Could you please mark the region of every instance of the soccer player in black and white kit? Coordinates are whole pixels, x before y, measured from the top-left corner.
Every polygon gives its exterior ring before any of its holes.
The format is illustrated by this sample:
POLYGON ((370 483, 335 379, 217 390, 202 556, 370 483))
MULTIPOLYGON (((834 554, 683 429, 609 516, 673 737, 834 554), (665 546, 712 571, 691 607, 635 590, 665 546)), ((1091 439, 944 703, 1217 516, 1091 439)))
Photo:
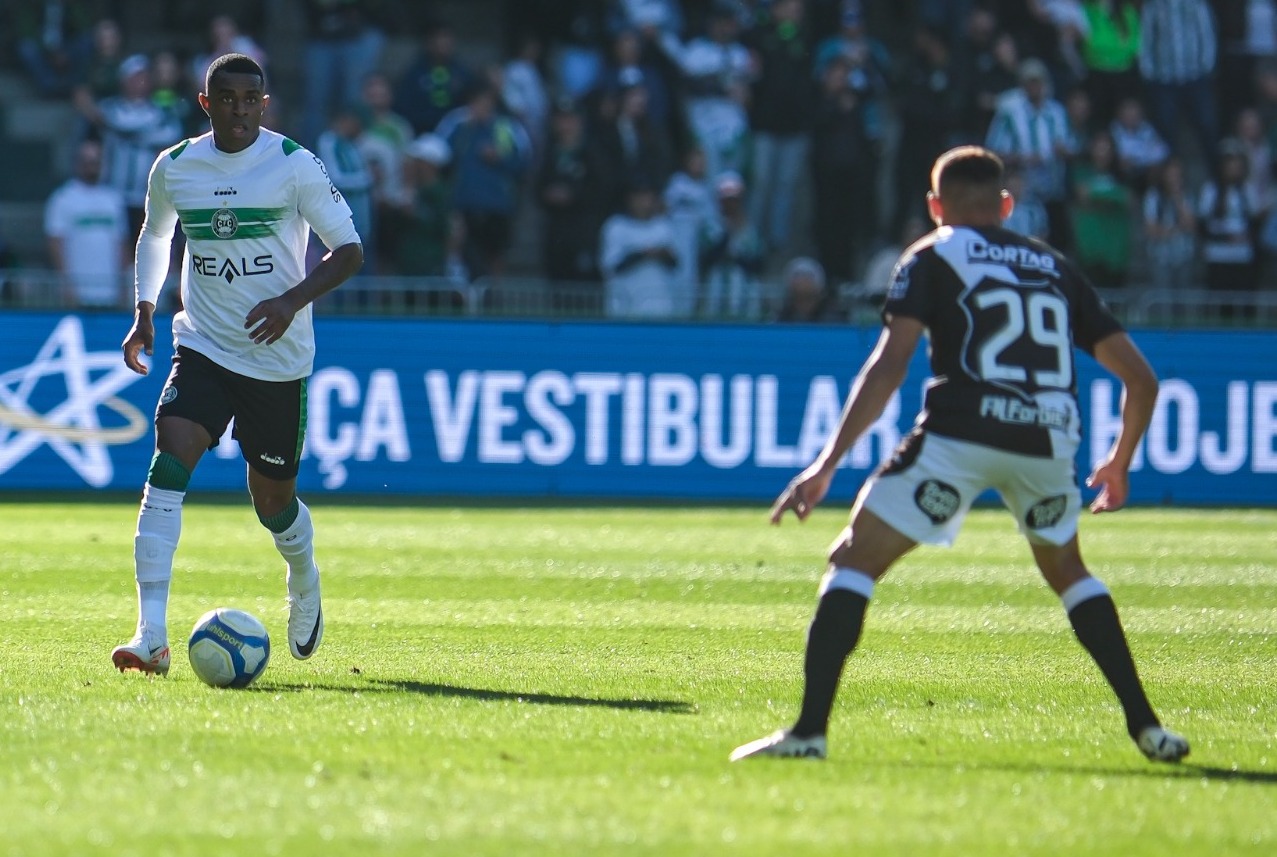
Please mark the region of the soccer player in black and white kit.
POLYGON ((938 228, 906 250, 895 268, 883 311, 884 330, 854 383, 838 426, 814 462, 791 481, 771 508, 771 521, 779 524, 788 510, 803 521, 826 495, 839 462, 861 434, 875 421, 902 380, 923 334, 929 336, 931 375, 914 431, 862 486, 847 526, 832 545, 807 638, 801 711, 792 726, 735 749, 731 760, 768 756, 825 758, 828 721, 844 663, 856 645, 875 584, 895 561, 920 543, 951 545, 972 502, 986 489, 995 489, 1018 521, 1042 575, 1061 600, 1078 639, 1094 659, 1123 706, 1128 733, 1148 759, 1173 762, 1189 754, 1188 741, 1163 727, 1145 695, 1108 588, 1089 572, 1080 555, 1077 532, 1081 501, 1073 460, 1081 439, 1073 348, 1085 350, 1122 382, 1121 427, 1109 452, 1086 481, 1099 489, 1091 512, 1117 511, 1127 501, 1129 467, 1154 407, 1159 382, 1143 356, 1076 267, 1050 246, 1000 227, 1014 203, 1003 187, 1003 162, 987 149, 966 145, 943 154, 932 168, 929 211, 938 228))
POLYGON ((199 102, 210 118, 211 131, 161 152, 149 174, 144 224, 136 247, 136 319, 122 346, 125 364, 142 375, 149 373, 139 354, 152 352, 155 333, 152 315, 167 272, 172 237, 179 222, 187 239, 182 278, 183 310, 173 317, 175 357, 156 412, 156 447, 142 496, 133 552, 140 613, 134 637, 111 652, 118 669, 164 674, 170 669, 166 614, 173 559, 181 529, 182 505, 191 473, 206 450, 216 445, 230 422, 247 464, 247 482, 255 510, 287 564, 288 640, 292 656, 306 660, 319 648, 324 626, 311 515, 295 492, 306 421, 306 379, 312 373, 315 350, 310 304, 351 277, 363 263, 362 246, 346 202, 333 185, 322 162, 295 142, 260 125, 268 102, 262 68, 245 54, 225 54, 210 63, 199 102), (311 230, 332 250, 310 272, 305 271, 306 243, 311 230))

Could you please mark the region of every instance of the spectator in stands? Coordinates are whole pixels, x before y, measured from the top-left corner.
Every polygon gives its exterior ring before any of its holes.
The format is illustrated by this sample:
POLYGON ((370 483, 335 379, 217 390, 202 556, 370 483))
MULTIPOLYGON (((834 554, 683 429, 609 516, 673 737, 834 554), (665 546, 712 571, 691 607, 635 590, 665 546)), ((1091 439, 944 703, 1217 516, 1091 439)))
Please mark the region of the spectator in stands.
POLYGON ((969 18, 963 41, 958 50, 955 74, 959 79, 957 85, 963 100, 963 108, 960 115, 962 140, 981 144, 992 121, 999 99, 1007 92, 1017 87, 1020 58, 1014 35, 997 31, 997 22, 991 11, 983 7, 975 7, 969 18))
POLYGON ((123 196, 119 190, 102 182, 103 154, 101 145, 95 141, 84 141, 79 145, 75 160, 75 175, 58 188, 47 201, 44 216, 44 228, 51 265, 63 278, 63 303, 67 308, 82 307, 122 308, 129 305, 130 288, 125 288, 124 270, 132 261, 132 247, 129 242, 129 224, 123 196))
POLYGON ((1092 137, 1086 156, 1077 164, 1072 177, 1072 213, 1075 242, 1074 259, 1097 287, 1116 288, 1126 285, 1131 256, 1132 220, 1134 196, 1130 188, 1122 182, 1115 147, 1111 134, 1101 130, 1092 137))
POLYGON ((702 315, 713 318, 756 319, 761 316, 762 302, 761 288, 758 278, 764 266, 766 255, 766 247, 759 231, 751 221, 745 198, 745 183, 738 174, 727 172, 719 175, 715 182, 718 207, 717 216, 707 223, 701 236, 700 268, 703 285, 702 315))
POLYGON ((1153 278, 1153 287, 1182 290, 1193 286, 1196 281, 1196 239, 1197 225, 1193 202, 1186 186, 1182 163, 1176 158, 1170 158, 1153 171, 1153 178, 1142 199, 1142 217, 1144 244, 1153 278))
POLYGON ((28 2, 10 4, 8 25, 16 38, 16 49, 23 66, 41 96, 51 98, 68 98, 74 85, 81 80, 93 48, 92 26, 101 16, 101 3, 91 0, 37 0, 28 2))
MULTIPOLYGON (((1255 238, 1259 215, 1259 201, 1253 198, 1247 182, 1248 161, 1245 146, 1234 137, 1220 141, 1217 150, 1215 175, 1201 187, 1197 208, 1198 225, 1202 238, 1202 255, 1205 266, 1207 288, 1212 291, 1254 292, 1258 283, 1258 262, 1255 238)), ((1234 306, 1226 304, 1221 307, 1221 317, 1230 318, 1234 315, 1234 306)))
POLYGON ((4 234, 0 234, 0 307, 15 306, 21 304, 21 284, 9 274, 19 268, 19 262, 4 234))
POLYGON ((448 24, 439 21, 425 32, 423 50, 413 64, 402 74, 395 88, 394 110, 408 120, 418 134, 434 131, 443 116, 462 105, 475 79, 469 67, 456 57, 454 32, 448 24))
POLYGON ((1113 120, 1118 106, 1124 99, 1141 95, 1138 64, 1140 48, 1140 13, 1136 4, 1128 0, 1084 0, 1082 5, 1087 17, 1089 31, 1081 43, 1081 55, 1086 68, 1085 86, 1091 97, 1096 120, 1105 126, 1113 120))
POLYGON ((850 87, 856 92, 864 110, 866 131, 873 140, 880 141, 885 132, 885 113, 891 96, 890 83, 893 73, 893 61, 891 53, 881 41, 871 36, 866 27, 860 0, 842 0, 839 13, 840 30, 818 44, 814 64, 814 79, 819 83, 824 80, 827 65, 839 56, 847 63, 850 87))
POLYGON ((365 77, 359 109, 363 120, 363 131, 355 142, 373 177, 372 203, 377 245, 374 249, 378 262, 383 265, 383 272, 389 272, 385 266, 397 257, 397 237, 402 227, 403 212, 412 205, 412 186, 404 179, 405 151, 414 138, 411 126, 406 119, 392 110, 392 88, 385 75, 376 72, 365 77))
POLYGON ((597 263, 599 231, 605 215, 605 164, 597 148, 587 136, 584 117, 574 102, 564 99, 554 105, 548 138, 537 175, 536 195, 544 213, 543 268, 546 277, 563 287, 556 289, 556 307, 578 313, 596 313, 601 307, 594 285, 599 279, 597 263))
POLYGON ((214 59, 228 53, 242 53, 255 60, 265 70, 268 62, 266 51, 250 36, 243 33, 235 19, 229 15, 221 14, 210 18, 208 25, 208 50, 199 52, 193 59, 190 66, 190 75, 192 80, 199 81, 202 86, 207 69, 214 59))
POLYGON ((694 310, 700 282, 700 243, 702 232, 718 217, 718 206, 713 184, 707 175, 707 162, 703 151, 694 145, 684 154, 682 170, 674 174, 666 185, 663 194, 665 209, 674 227, 678 259, 677 290, 680 300, 679 315, 691 315, 694 310))
POLYGON ((1170 155, 1169 146, 1146 117, 1142 102, 1136 97, 1127 97, 1118 103, 1117 111, 1109 129, 1114 144, 1122 178, 1139 194, 1148 186, 1150 171, 1162 164, 1170 155))
POLYGON ((351 210, 354 226, 361 238, 364 249, 364 271, 369 274, 378 273, 375 250, 378 246, 377 227, 373 214, 374 174, 357 143, 364 129, 363 120, 359 110, 353 104, 338 108, 333 112, 328 129, 319 135, 314 153, 323 163, 334 186, 344 197, 351 210))
POLYGON ((573 99, 580 99, 596 89, 601 82, 603 69, 603 56, 600 47, 606 40, 608 29, 608 6, 596 0, 560 0, 556 5, 563 9, 561 13, 566 23, 563 27, 555 70, 561 94, 573 99))
POLYGON ((754 65, 749 52, 739 40, 739 26, 734 8, 718 1, 712 6, 708 17, 706 34, 684 44, 671 34, 664 34, 661 44, 667 55, 682 72, 685 78, 687 124, 696 142, 706 154, 708 174, 712 176, 728 170, 746 173, 748 165, 748 121, 746 107, 754 65))
POLYGON ((166 50, 156 53, 152 59, 154 89, 152 93, 152 101, 175 121, 181 129, 181 137, 194 136, 202 133, 207 124, 207 119, 197 108, 198 104, 194 95, 203 87, 192 85, 183 72, 183 67, 174 53, 166 50))
POLYGON ((893 219, 892 233, 898 233, 909 216, 925 214, 929 172, 937 157, 949 148, 958 134, 961 93, 955 90, 951 55, 947 42, 947 33, 925 27, 913 32, 914 48, 912 60, 902 78, 896 99, 900 122, 900 136, 895 158, 894 188, 897 206, 893 219))
POLYGON ((907 248, 927 234, 933 226, 932 222, 920 216, 907 217, 900 233, 873 253, 864 267, 859 285, 850 292, 859 304, 868 306, 876 312, 880 310, 891 282, 894 269, 902 254, 907 248))
POLYGON ((1057 70, 1057 75, 1068 82, 1070 88, 1086 78, 1086 64, 1082 57, 1081 44, 1089 39, 1091 33, 1089 18, 1081 0, 1028 0, 1028 5, 1035 10, 1039 17, 1049 23, 1058 35, 1057 52, 1062 68, 1057 70))
POLYGON ((491 86, 480 85, 473 91, 466 106, 450 113, 437 124, 436 133, 450 145, 454 166, 454 205, 464 221, 466 234, 466 263, 475 277, 499 277, 504 273, 506 256, 512 240, 513 219, 518 203, 519 184, 531 161, 531 141, 518 121, 499 112, 499 95, 491 86))
POLYGON ((1047 210, 1050 223, 1050 243, 1057 247, 1071 247, 1071 231, 1067 208, 1066 167, 1072 154, 1068 118, 1063 106, 1051 96, 1049 73, 1044 63, 1031 57, 1023 62, 1020 69, 1020 88, 1008 94, 999 105, 986 139, 986 146, 1001 156, 1009 167, 1023 171, 1027 189, 1037 196, 1047 210))
POLYGON ((1091 137, 1098 130, 1094 121, 1089 93, 1082 87, 1078 86, 1068 92, 1063 101, 1068 129, 1067 136, 1066 150, 1072 153, 1080 153, 1088 150, 1091 137))
POLYGON ((604 224, 600 240, 600 268, 605 280, 605 312, 611 318, 675 318, 682 303, 677 293, 676 272, 678 265, 673 227, 669 218, 659 213, 659 199, 655 186, 641 178, 627 189, 625 211, 612 216, 604 224))
POLYGON ((878 189, 879 143, 870 130, 872 123, 864 90, 857 90, 846 59, 838 55, 825 64, 821 82, 822 89, 814 110, 814 131, 810 165, 812 171, 813 233, 817 257, 830 280, 839 284, 850 279, 863 254, 867 254, 876 240, 879 220, 878 189))
POLYGON ((1219 100, 1221 127, 1228 128, 1233 126, 1239 112, 1255 103, 1255 75, 1258 64, 1277 58, 1277 4, 1272 0, 1214 0, 1213 4, 1218 24, 1220 50, 1215 91, 1219 100))
POLYGON ((153 102, 151 97, 153 92, 150 61, 142 55, 136 53, 119 64, 120 94, 99 101, 82 100, 76 105, 92 130, 90 135, 104 143, 105 182, 121 192, 125 200, 129 218, 129 241, 135 242, 143 220, 148 175, 155 158, 162 149, 182 139, 182 129, 176 117, 153 102))
MULTIPOLYGON (((99 20, 92 30, 93 49, 72 92, 72 102, 82 117, 92 112, 97 102, 119 94, 121 80, 120 67, 123 60, 123 40, 120 26, 114 19, 99 20)), ((96 132, 86 121, 86 125, 80 136, 96 132)))
POLYGON ((385 33, 375 15, 379 4, 374 0, 305 0, 304 10, 306 21, 303 138, 307 145, 314 144, 323 129, 325 117, 330 117, 335 109, 342 109, 358 103, 364 78, 377 68, 385 42, 385 33))
POLYGON ((1179 116, 1182 109, 1196 135, 1199 154, 1205 166, 1215 162, 1214 152, 1218 133, 1217 106, 1212 81, 1217 55, 1216 30, 1207 0, 1145 0, 1141 10, 1141 39, 1139 67, 1151 105, 1151 119, 1174 153, 1179 151, 1179 116))
POLYGON ((625 81, 621 90, 614 95, 616 116, 599 127, 598 140, 601 153, 604 159, 610 188, 607 203, 610 211, 618 211, 624 204, 625 186, 636 174, 661 186, 672 172, 673 162, 672 150, 667 129, 654 122, 648 112, 648 96, 646 87, 639 81, 625 81))
POLYGON ((541 70, 543 47, 541 40, 535 34, 528 34, 523 37, 513 57, 506 61, 503 68, 501 93, 502 101, 513 116, 522 122, 533 143, 534 149, 539 152, 545 140, 550 112, 550 97, 541 70))
MULTIPOLYGON (((451 160, 451 152, 446 142, 436 134, 424 134, 409 143, 405 149, 404 176, 411 202, 402 210, 394 246, 396 267, 400 276, 413 277, 444 278, 450 274, 448 263, 449 245, 456 230, 451 203, 451 188, 443 173, 451 160)), ((405 308, 410 309, 418 307, 456 311, 463 308, 464 302, 461 292, 427 286, 424 292, 405 291, 405 308)))
POLYGON ((828 322, 840 320, 832 309, 833 303, 826 289, 825 273, 818 261, 807 257, 797 257, 786 264, 781 276, 784 292, 783 301, 774 320, 784 323, 811 323, 828 322))
POLYGON ((810 144, 811 116, 815 94, 811 76, 812 56, 803 28, 803 0, 773 0, 769 10, 769 19, 752 34, 748 42, 753 54, 755 71, 750 100, 750 124, 753 143, 750 176, 749 215, 770 250, 781 251, 787 250, 795 189, 802 178, 810 144))
POLYGON ((1004 179, 1007 190, 1015 202, 1010 216, 1005 219, 1003 225, 1009 230, 1046 241, 1049 230, 1049 218, 1045 207, 1042 203, 1028 187, 1022 171, 1017 169, 1008 169, 1005 173, 1004 179))
POLYGON ((673 129, 675 120, 673 88, 666 69, 668 64, 653 40, 637 29, 627 28, 617 33, 613 40, 608 64, 603 73, 602 88, 612 91, 621 90, 627 82, 641 81, 648 91, 648 114, 659 126, 673 129))
POLYGON ((1248 163, 1247 178, 1248 192, 1258 206, 1260 218, 1264 218, 1273 207, 1274 197, 1273 175, 1274 151, 1266 134, 1258 110, 1252 106, 1242 110, 1237 114, 1234 124, 1235 137, 1245 149, 1248 163))
POLYGON ((621 27, 645 31, 657 35, 666 33, 676 34, 682 31, 684 22, 679 0, 616 0, 615 6, 621 18, 621 27))

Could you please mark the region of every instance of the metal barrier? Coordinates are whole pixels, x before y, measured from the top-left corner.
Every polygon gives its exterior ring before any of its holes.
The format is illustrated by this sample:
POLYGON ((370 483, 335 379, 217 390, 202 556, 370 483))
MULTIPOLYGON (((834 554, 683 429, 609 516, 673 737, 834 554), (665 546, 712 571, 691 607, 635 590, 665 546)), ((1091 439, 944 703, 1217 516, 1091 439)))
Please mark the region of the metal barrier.
MULTIPOLYGON (((606 320, 605 284, 599 283, 573 283, 530 277, 485 278, 470 282, 438 277, 358 276, 316 303, 316 314, 327 316, 453 317, 606 320)), ((1128 325, 1139 327, 1200 327, 1277 328, 1277 291, 1216 291, 1132 286, 1127 288, 1099 290, 1116 315, 1128 325)), ((77 305, 61 274, 46 269, 0 270, 0 309, 94 311, 77 305)), ((834 290, 833 301, 821 320, 875 326, 880 320, 882 293, 847 282, 834 290)), ((784 285, 776 279, 760 282, 760 311, 751 317, 695 312, 662 321, 753 322, 775 320, 784 302, 784 285)), ((179 290, 174 274, 161 295, 159 310, 168 313, 178 308, 179 290)), ((102 307, 110 312, 128 307, 102 307)))

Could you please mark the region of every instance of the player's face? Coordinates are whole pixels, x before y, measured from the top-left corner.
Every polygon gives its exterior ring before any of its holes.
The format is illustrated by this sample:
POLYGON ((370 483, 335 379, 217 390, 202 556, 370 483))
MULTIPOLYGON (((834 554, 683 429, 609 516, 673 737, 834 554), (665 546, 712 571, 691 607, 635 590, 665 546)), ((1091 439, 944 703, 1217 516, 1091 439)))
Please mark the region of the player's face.
POLYGON ((199 99, 201 106, 209 116, 216 146, 223 151, 232 153, 244 150, 258 138, 264 111, 270 98, 263 92, 263 79, 256 74, 222 72, 215 75, 209 85, 210 93, 200 93, 199 99))

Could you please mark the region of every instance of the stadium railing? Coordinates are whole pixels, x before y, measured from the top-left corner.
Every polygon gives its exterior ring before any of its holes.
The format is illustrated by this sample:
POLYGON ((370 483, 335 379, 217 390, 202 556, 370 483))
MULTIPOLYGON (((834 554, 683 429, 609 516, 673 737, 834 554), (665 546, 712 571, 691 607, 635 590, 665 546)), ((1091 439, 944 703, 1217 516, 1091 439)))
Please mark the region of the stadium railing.
MULTIPOLYGON (((484 318, 605 319, 605 285, 598 283, 570 283, 534 277, 512 277, 465 282, 446 278, 378 276, 359 276, 319 301, 316 311, 319 315, 484 318)), ((1215 291, 1134 286, 1100 291, 1119 318, 1131 326, 1160 327, 1218 326, 1277 329, 1277 292, 1215 291)), ((58 272, 34 269, 0 270, 0 309, 55 310, 85 310, 75 303, 58 272)), ((834 304, 824 318, 828 321, 871 325, 879 323, 882 295, 850 282, 834 290, 834 304)), ((735 322, 767 321, 775 318, 783 303, 784 287, 778 280, 765 280, 761 284, 757 312, 741 315, 696 313, 674 320, 735 322)), ((170 311, 176 307, 176 282, 169 283, 161 297, 160 311, 170 311)), ((127 304, 102 310, 129 310, 127 304)))

